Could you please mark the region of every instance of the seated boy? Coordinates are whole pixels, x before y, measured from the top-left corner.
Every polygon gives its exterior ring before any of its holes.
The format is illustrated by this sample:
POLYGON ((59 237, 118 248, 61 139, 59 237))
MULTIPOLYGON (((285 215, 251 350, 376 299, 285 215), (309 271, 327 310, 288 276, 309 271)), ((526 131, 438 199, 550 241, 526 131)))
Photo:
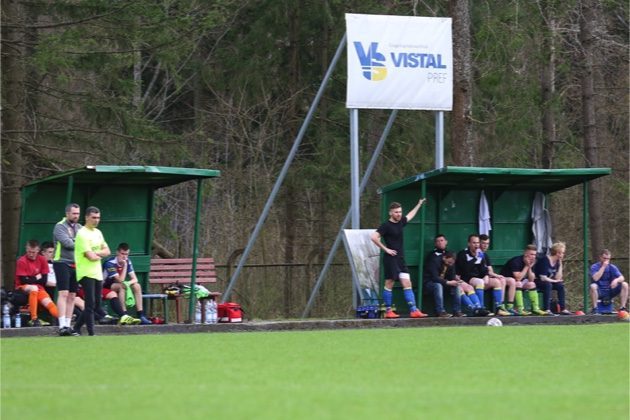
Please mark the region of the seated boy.
POLYGON ((26 245, 26 253, 17 260, 16 269, 15 288, 22 290, 28 294, 29 309, 31 318, 29 322, 29 326, 41 326, 49 324, 38 319, 38 301, 54 318, 58 317, 57 308, 44 288, 46 284, 49 271, 48 263, 45 257, 39 254, 40 248, 38 240, 29 240, 26 245))

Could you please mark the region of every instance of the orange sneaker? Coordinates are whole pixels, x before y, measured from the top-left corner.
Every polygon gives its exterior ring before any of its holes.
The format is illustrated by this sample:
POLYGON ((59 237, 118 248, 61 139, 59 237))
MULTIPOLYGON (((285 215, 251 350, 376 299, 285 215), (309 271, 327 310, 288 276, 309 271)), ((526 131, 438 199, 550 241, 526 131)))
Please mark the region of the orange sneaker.
POLYGON ((392 310, 389 310, 385 313, 384 318, 389 319, 393 319, 401 317, 392 310))
POLYGON ((413 318, 421 318, 428 317, 428 315, 424 313, 417 309, 416 310, 410 313, 410 317, 413 318))

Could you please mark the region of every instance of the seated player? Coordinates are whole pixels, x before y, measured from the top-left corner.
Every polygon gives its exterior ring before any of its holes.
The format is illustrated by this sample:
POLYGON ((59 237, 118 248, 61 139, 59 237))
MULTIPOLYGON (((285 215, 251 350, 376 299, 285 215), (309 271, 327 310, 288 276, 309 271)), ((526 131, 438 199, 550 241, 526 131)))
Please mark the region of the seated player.
MULTIPOLYGON (((129 259, 130 249, 128 243, 120 243, 117 248, 116 255, 106 260, 103 265, 104 271, 104 281, 103 288, 110 289, 118 294, 122 308, 126 308, 126 294, 128 291, 127 286, 124 282, 127 277, 129 277, 129 287, 134 295, 136 308, 140 324, 144 325, 153 324, 150 320, 146 318, 143 311, 142 292, 141 287, 135 274, 131 260, 129 259)), ((121 323, 123 323, 123 317, 121 317, 121 323)))
POLYGON ((565 291, 563 273, 563 260, 567 246, 562 242, 558 242, 553 244, 550 250, 550 254, 539 259, 534 267, 536 278, 535 282, 538 290, 543 292, 543 298, 542 309, 547 315, 551 315, 550 306, 551 296, 552 290, 556 290, 558 298, 558 302, 560 307, 560 314, 565 315, 569 315, 572 313, 565 307, 565 291))
POLYGON ((492 289, 495 307, 497 308, 497 315, 504 316, 512 315, 510 313, 502 309, 502 295, 501 284, 498 279, 489 277, 487 269, 483 263, 483 259, 478 253, 480 241, 479 236, 475 234, 471 234, 468 238, 468 247, 458 253, 455 264, 456 268, 456 274, 464 281, 473 287, 480 303, 485 310, 484 301, 484 291, 487 289, 492 289))
POLYGON ((530 315, 532 314, 524 309, 523 292, 526 291, 530 300, 532 307, 532 311, 537 315, 545 315, 546 313, 540 309, 538 301, 538 294, 535 283, 535 277, 534 268, 536 261, 537 247, 531 244, 526 246, 522 255, 516 256, 507 261, 502 268, 501 273, 504 277, 512 277, 515 281, 515 302, 514 313, 517 315, 530 315))
POLYGON ((16 261, 15 288, 20 289, 27 293, 30 313, 29 326, 42 326, 50 324, 42 320, 38 319, 38 301, 54 318, 58 318, 58 311, 56 306, 45 289, 49 268, 45 257, 39 254, 40 248, 38 240, 29 240, 26 245, 26 253, 16 261))
POLYGON ((453 316, 444 309, 444 298, 443 296, 445 288, 454 298, 454 313, 459 316, 463 315, 460 310, 458 285, 453 268, 454 260, 454 255, 447 251, 442 253, 437 254, 433 252, 429 254, 424 262, 423 279, 423 294, 428 295, 432 295, 434 299, 435 310, 438 317, 450 317, 453 316))
POLYGON ((593 314, 598 314, 598 310, 597 303, 599 299, 606 300, 610 300, 619 295, 620 297, 620 306, 619 310, 627 311, 629 288, 628 284, 618 268, 613 264, 610 263, 611 257, 611 252, 607 249, 600 251, 599 261, 591 266, 590 271, 591 278, 590 293, 593 314))
POLYGON ((54 252, 55 248, 53 243, 49 241, 42 243, 40 253, 47 260, 49 269, 45 286, 44 286, 49 296, 54 296, 55 288, 57 283, 55 273, 53 267, 53 262, 54 252))
POLYGON ((479 235, 480 241, 480 254, 483 258, 483 262, 488 272, 488 277, 497 279, 501 283, 502 295, 502 299, 505 304, 506 300, 506 290, 507 292, 507 302, 506 306, 501 305, 500 308, 502 311, 506 311, 511 314, 515 314, 513 309, 515 296, 515 279, 510 276, 505 276, 495 273, 492 266, 488 252, 490 241, 489 235, 483 234, 479 235))

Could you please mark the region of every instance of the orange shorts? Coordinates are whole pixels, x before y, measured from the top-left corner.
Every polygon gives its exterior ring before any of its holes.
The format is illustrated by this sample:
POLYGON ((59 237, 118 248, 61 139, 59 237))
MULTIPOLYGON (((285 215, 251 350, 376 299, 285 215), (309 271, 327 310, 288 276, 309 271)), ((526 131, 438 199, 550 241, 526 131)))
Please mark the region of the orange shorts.
MULTIPOLYGON (((37 286, 38 290, 37 291, 37 298, 40 303, 43 299, 49 298, 50 300, 50 296, 46 291, 42 285, 37 284, 37 285, 34 285, 35 286, 37 286)), ((33 285, 22 285, 17 288, 23 290, 28 286, 33 286, 33 285)), ((30 293, 32 292, 27 292, 30 293)))

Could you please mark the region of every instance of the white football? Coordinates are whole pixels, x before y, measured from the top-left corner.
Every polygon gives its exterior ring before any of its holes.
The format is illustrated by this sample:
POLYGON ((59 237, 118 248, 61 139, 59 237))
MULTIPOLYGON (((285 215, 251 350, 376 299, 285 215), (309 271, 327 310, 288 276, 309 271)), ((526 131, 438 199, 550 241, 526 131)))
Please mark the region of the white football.
POLYGON ((501 327, 503 325, 501 320, 497 318, 491 318, 486 322, 487 326, 497 327, 501 327))

